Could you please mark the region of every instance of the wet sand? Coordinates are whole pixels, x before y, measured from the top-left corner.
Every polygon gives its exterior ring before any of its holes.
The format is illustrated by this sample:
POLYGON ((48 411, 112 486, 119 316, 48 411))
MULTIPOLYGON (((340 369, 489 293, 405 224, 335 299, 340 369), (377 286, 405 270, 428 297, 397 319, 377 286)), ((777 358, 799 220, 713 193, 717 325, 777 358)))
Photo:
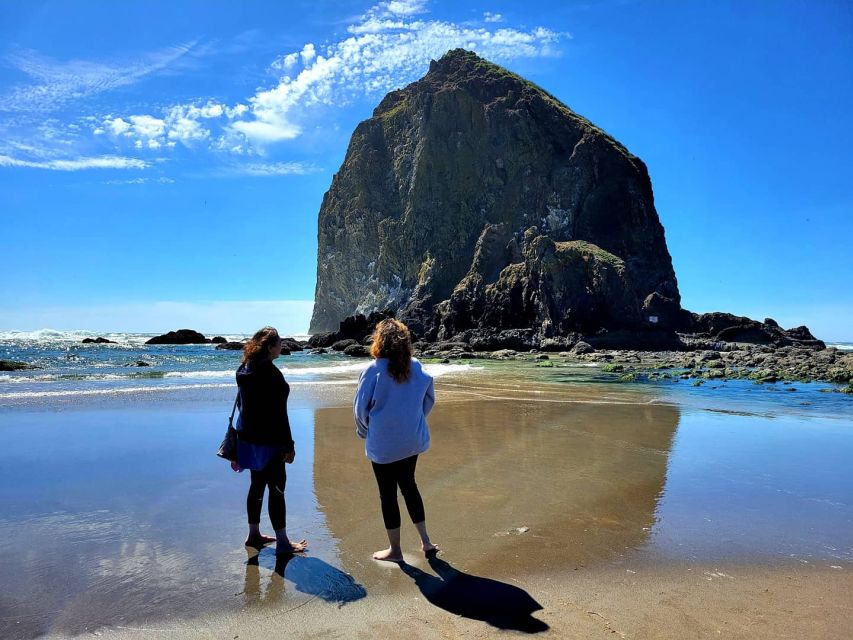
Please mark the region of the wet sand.
POLYGON ((0 456, 0 494, 4 507, 0 525, 0 637, 13 638, 99 634, 112 637, 267 637, 398 638, 490 637, 513 630, 563 638, 627 637, 850 638, 853 632, 848 606, 853 599, 853 493, 847 464, 853 449, 849 418, 707 412, 646 389, 596 385, 558 385, 510 374, 440 378, 437 389, 439 403, 430 417, 433 449, 419 460, 418 476, 432 537, 443 549, 439 562, 428 563, 418 551, 414 529, 404 520, 403 540, 407 566, 377 563, 369 556, 385 542, 374 480, 351 421, 351 384, 295 386, 291 397, 297 456, 288 478, 288 529, 292 535, 311 539, 311 553, 277 565, 272 548, 250 555, 242 547, 246 477, 233 475, 213 455, 228 395, 121 400, 1 413, 7 446, 0 456))

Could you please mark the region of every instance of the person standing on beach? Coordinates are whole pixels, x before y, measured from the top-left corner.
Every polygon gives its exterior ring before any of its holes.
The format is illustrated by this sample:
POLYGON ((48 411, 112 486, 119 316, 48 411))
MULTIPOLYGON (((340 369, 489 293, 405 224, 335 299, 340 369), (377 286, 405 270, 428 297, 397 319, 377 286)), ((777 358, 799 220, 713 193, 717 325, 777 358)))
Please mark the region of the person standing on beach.
POLYGON ((401 518, 397 495, 397 487, 401 491, 409 514, 420 536, 423 552, 428 555, 436 553, 439 548, 431 543, 426 529, 424 505, 415 480, 415 470, 418 456, 429 449, 430 436, 426 418, 435 401, 433 379, 413 357, 410 333, 405 324, 393 319, 385 319, 377 325, 372 336, 371 354, 375 360, 361 373, 353 406, 358 436, 365 440, 366 455, 371 461, 379 489, 382 515, 390 544, 389 548, 372 554, 374 559, 395 562, 403 562, 401 546, 401 518))
POLYGON ((284 492, 286 480, 286 464, 292 463, 296 455, 287 412, 289 386, 273 361, 281 354, 282 340, 274 327, 264 327, 256 332, 244 347, 242 362, 236 373, 239 394, 238 403, 240 411, 236 427, 238 437, 237 460, 230 464, 235 471, 250 470, 251 480, 246 502, 249 530, 245 545, 259 549, 271 542, 276 542, 276 555, 301 552, 307 548, 307 541, 291 542, 286 533, 286 513, 284 492), (275 538, 260 533, 260 519, 264 494, 268 488, 268 512, 275 534, 275 538))

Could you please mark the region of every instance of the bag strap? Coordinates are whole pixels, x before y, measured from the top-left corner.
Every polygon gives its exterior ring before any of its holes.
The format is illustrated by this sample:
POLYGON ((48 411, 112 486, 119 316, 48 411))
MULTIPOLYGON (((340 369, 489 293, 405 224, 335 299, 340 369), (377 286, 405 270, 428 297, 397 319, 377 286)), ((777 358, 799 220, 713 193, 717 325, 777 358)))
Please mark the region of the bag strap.
POLYGON ((232 427, 233 419, 235 413, 238 405, 239 397, 239 390, 235 398, 234 405, 233 405, 231 414, 229 418, 229 427, 232 427))

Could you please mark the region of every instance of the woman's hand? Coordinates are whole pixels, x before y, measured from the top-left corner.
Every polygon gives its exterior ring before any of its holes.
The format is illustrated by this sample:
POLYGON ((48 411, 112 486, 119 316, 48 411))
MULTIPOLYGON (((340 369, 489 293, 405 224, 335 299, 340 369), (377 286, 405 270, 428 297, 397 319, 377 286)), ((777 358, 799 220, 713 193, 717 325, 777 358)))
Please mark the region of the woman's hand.
POLYGON ((236 460, 230 462, 230 465, 233 471, 238 472, 238 473, 243 471, 242 467, 239 464, 236 460))
POLYGON ((283 454, 283 458, 284 462, 288 464, 293 463, 293 462, 295 458, 295 450, 283 454))

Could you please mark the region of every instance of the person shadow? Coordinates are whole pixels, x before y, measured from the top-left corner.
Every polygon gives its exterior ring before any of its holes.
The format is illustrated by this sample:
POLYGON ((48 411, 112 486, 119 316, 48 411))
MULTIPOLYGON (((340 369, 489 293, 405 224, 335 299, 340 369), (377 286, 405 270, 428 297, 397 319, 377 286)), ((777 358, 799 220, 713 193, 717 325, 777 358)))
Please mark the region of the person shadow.
POLYGON ((340 606, 366 597, 368 591, 348 574, 318 558, 291 554, 280 555, 255 553, 249 555, 246 565, 246 578, 244 592, 251 598, 258 600, 274 600, 284 594, 284 578, 292 582, 297 591, 335 603, 340 606), (260 593, 260 566, 273 570, 264 598, 260 593))
POLYGON ((504 630, 513 630, 529 633, 541 633, 551 628, 545 622, 533 617, 532 613, 543 608, 537 601, 521 588, 489 578, 464 573, 456 569, 447 562, 433 554, 428 557, 429 566, 437 573, 437 577, 404 562, 399 563, 402 571, 412 578, 424 596, 430 603, 451 613, 471 619, 483 621, 494 627, 504 630))

